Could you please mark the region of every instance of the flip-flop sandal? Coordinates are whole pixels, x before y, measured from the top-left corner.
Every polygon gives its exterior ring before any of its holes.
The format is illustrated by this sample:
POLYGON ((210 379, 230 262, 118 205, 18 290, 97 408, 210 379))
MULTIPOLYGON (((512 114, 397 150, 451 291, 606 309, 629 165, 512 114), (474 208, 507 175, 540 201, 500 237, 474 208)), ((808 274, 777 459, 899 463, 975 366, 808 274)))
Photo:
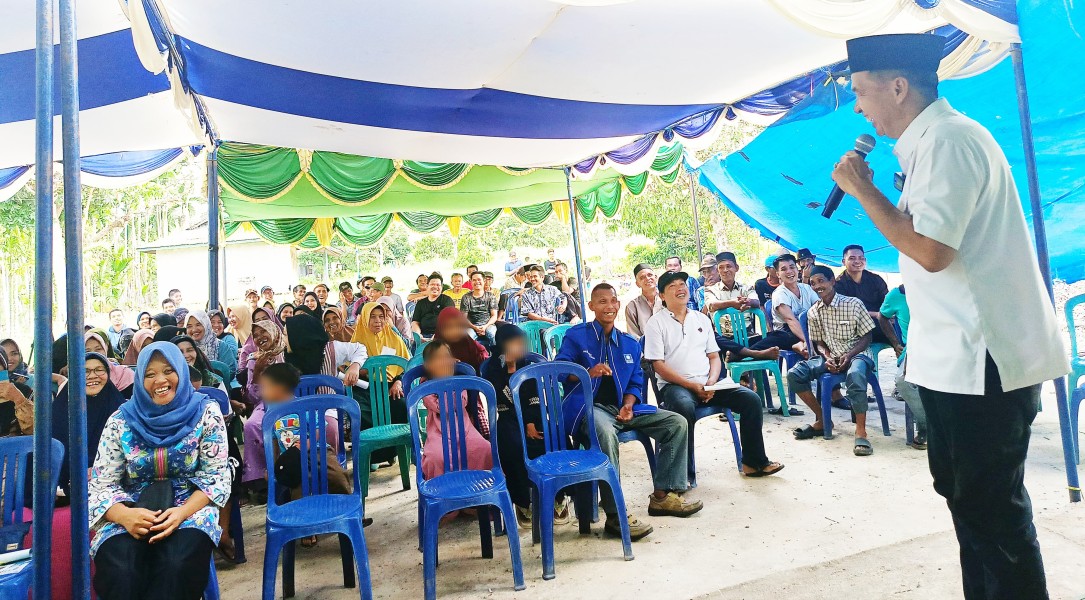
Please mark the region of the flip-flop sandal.
POLYGON ((771 463, 753 472, 743 474, 749 478, 757 478, 770 476, 775 474, 784 469, 784 465, 780 463, 771 463))
POLYGON ((927 442, 925 437, 916 436, 911 444, 908 444, 912 447, 917 450, 927 450, 927 442))
POLYGON ((851 410, 852 407, 850 401, 846 398, 840 398, 831 402, 832 407, 845 410, 851 410))
MULTIPOLYGON (((788 416, 803 416, 806 414, 805 411, 795 406, 788 406, 788 416)), ((782 415, 782 409, 779 407, 775 407, 766 411, 770 414, 777 415, 782 415)))
POLYGON ((799 440, 812 439, 824 435, 824 429, 816 429, 809 425, 794 430, 794 437, 799 440))
POLYGON ((873 449, 869 441, 864 438, 856 438, 853 453, 857 456, 869 456, 873 454, 873 449))

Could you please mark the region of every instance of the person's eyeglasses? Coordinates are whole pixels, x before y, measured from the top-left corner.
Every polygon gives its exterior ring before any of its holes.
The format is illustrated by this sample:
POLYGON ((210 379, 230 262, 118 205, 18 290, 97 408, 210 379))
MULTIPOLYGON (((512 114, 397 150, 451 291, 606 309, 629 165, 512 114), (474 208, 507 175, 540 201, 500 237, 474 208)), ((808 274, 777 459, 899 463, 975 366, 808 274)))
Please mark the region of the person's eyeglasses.
POLYGON ((92 369, 88 369, 86 372, 87 377, 91 377, 98 378, 103 377, 107 374, 107 370, 103 368, 96 368, 92 369))

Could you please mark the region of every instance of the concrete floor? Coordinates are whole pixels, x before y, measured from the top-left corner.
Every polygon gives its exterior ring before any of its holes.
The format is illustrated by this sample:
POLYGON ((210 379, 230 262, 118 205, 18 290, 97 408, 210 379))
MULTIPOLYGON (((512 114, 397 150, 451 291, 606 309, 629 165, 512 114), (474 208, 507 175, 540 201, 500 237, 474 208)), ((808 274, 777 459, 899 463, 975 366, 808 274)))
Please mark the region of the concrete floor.
MULTIPOLYGON (((496 538, 494 560, 480 559, 476 521, 460 519, 442 527, 438 593, 440 598, 612 598, 813 599, 852 597, 865 599, 936 599, 961 597, 956 541, 946 504, 932 491, 925 453, 904 445, 902 403, 886 395, 894 436, 882 437, 875 412, 869 414, 875 455, 861 459, 851 454, 853 427, 843 411, 835 411, 836 437, 832 440, 795 441, 789 432, 812 418, 766 416, 764 431, 769 457, 787 465, 777 477, 748 481, 737 474, 727 425, 711 417, 697 424, 698 488, 688 494, 705 502, 705 510, 688 519, 646 517, 651 482, 642 448, 628 443, 622 449, 623 483, 629 510, 656 527, 652 535, 634 544, 635 561, 623 562, 619 540, 601 536, 601 522, 590 536, 580 536, 575 525, 561 526, 556 534, 557 579, 543 582, 539 547, 531 545, 529 531, 520 536, 527 591, 514 593, 506 538, 496 538)), ((1085 600, 1085 503, 1069 504, 1052 390, 1045 389, 1045 407, 1034 427, 1027 476, 1053 599, 1085 600)), ((375 599, 412 599, 422 598, 422 556, 416 549, 416 492, 401 490, 397 469, 383 469, 373 475, 367 513, 377 522, 365 530, 375 599)), ((358 598, 357 590, 344 589, 336 539, 327 536, 314 549, 297 549, 297 598, 328 599, 358 598)), ((219 580, 224 600, 260 599, 264 528, 263 507, 244 507, 248 563, 236 566, 219 563, 219 580)))

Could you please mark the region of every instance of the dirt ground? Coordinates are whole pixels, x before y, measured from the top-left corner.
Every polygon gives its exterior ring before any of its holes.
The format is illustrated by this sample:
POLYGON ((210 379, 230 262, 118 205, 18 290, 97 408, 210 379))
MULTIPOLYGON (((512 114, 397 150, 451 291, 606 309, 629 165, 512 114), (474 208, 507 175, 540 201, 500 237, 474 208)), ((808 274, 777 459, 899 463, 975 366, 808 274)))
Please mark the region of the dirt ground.
MULTIPOLYGON (((947 508, 932 489, 925 453, 904 445, 904 404, 886 394, 893 436, 882 437, 876 411, 869 418, 874 455, 863 459, 851 455, 853 427, 843 411, 834 411, 835 439, 796 442, 789 432, 812 418, 766 416, 764 430, 769 457, 787 465, 777 477, 748 481, 737 474, 728 427, 713 417, 697 424, 698 487, 688 495, 704 501, 705 509, 689 519, 646 517, 651 481, 642 447, 625 443, 621 455, 623 487, 630 512, 655 526, 654 533, 633 545, 635 561, 623 562, 620 541, 602 535, 602 523, 595 524, 591 535, 580 536, 575 523, 557 528, 555 546, 557 578, 543 581, 539 546, 531 546, 530 531, 519 531, 527 591, 513 592, 507 537, 496 538, 492 561, 480 557, 477 521, 460 519, 442 527, 437 587, 440 598, 560 598, 623 599, 631 597, 737 599, 811 599, 856 597, 868 600, 961 598, 957 545, 947 508)), ((1045 387, 1044 407, 1034 427, 1026 481, 1032 498, 1052 599, 1085 600, 1085 503, 1069 504, 1053 392, 1045 387)), ((375 599, 412 599, 422 598, 422 557, 416 548, 416 492, 402 490, 396 468, 374 472, 366 512, 376 522, 365 530, 375 599)), ((296 597, 310 599, 357 599, 358 589, 345 589, 335 536, 322 538, 314 549, 297 549, 296 597)), ((227 600, 260 599, 264 540, 264 506, 243 508, 247 564, 217 564, 222 597, 227 600)), ((275 597, 282 597, 280 573, 275 597)))

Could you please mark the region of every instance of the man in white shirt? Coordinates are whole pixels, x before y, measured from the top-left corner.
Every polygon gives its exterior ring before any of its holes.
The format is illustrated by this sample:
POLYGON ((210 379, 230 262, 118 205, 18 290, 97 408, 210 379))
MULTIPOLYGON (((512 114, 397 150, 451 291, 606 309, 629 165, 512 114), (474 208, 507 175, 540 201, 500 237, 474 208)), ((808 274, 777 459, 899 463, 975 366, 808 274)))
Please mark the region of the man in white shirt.
POLYGON ((761 400, 755 392, 741 386, 724 390, 705 390, 721 380, 722 365, 711 322, 706 315, 688 308, 688 275, 683 272, 666 272, 658 278, 657 286, 666 307, 649 319, 644 330, 645 349, 644 358, 651 363, 661 388, 659 402, 661 406, 686 418, 691 432, 696 420, 696 408, 700 403, 726 408, 740 415, 740 433, 742 452, 743 473, 754 478, 775 474, 783 468, 783 464, 772 462, 766 455, 762 431, 763 416, 761 400))
POLYGON ((894 149, 906 177, 899 203, 896 207, 873 184, 869 165, 856 152, 846 154, 834 169, 833 178, 844 192, 855 197, 887 240, 900 251, 900 266, 911 313, 906 380, 916 384, 928 417, 928 457, 936 491, 947 500, 959 539, 965 598, 1047 599, 1046 581, 1028 494, 1023 482, 1031 425, 1038 408, 1041 382, 1065 375, 1070 366, 1040 274, 1009 164, 994 138, 979 124, 953 110, 944 99, 938 99, 936 71, 944 51, 944 39, 930 34, 861 37, 847 42, 857 113, 863 114, 880 134, 898 140, 894 149))
POLYGON ((794 350, 802 355, 807 357, 807 350, 803 341, 805 337, 798 316, 810 308, 818 299, 817 295, 810 286, 799 281, 800 273, 796 258, 790 254, 781 254, 774 262, 781 284, 773 291, 771 305, 773 329, 758 342, 750 347, 755 350, 763 350, 774 347, 794 350))

